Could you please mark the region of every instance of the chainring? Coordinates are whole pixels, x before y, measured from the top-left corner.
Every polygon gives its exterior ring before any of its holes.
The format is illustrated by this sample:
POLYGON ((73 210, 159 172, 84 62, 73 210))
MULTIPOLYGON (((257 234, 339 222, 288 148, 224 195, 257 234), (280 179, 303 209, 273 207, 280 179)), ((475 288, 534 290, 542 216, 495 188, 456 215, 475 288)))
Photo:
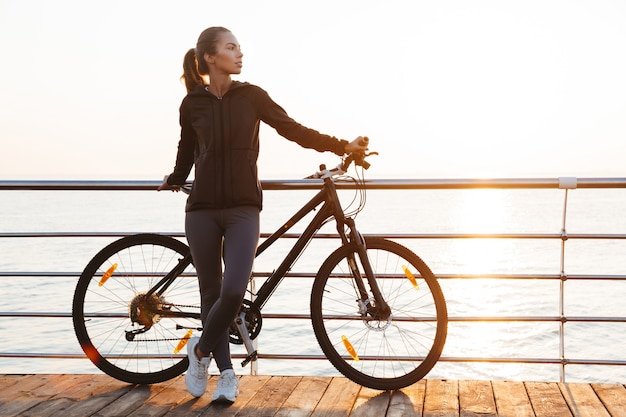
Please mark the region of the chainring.
MULTIPOLYGON (((251 340, 254 340, 260 332, 262 325, 262 318, 261 313, 257 306, 251 303, 251 301, 244 299, 240 308, 237 318, 239 317, 241 312, 245 312, 245 325, 248 331, 248 334, 251 340)), ((229 332, 229 339, 230 343, 240 345, 244 343, 234 322, 230 325, 229 332)))

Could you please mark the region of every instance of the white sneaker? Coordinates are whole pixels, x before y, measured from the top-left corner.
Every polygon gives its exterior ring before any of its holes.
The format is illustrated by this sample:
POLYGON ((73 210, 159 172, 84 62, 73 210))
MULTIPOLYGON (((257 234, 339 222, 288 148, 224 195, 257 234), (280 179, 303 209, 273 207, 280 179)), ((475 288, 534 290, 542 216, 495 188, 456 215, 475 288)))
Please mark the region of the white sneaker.
POLYGON ((195 349, 199 341, 199 337, 191 337, 187 345, 187 351, 189 363, 185 378, 186 386, 189 393, 195 397, 200 397, 206 391, 208 376, 208 368, 212 358, 209 356, 199 359, 195 353, 195 349))
POLYGON ((231 369, 225 369, 221 374, 218 379, 216 391, 213 395, 212 401, 232 403, 234 402, 239 393, 238 386, 238 379, 233 370, 231 369))

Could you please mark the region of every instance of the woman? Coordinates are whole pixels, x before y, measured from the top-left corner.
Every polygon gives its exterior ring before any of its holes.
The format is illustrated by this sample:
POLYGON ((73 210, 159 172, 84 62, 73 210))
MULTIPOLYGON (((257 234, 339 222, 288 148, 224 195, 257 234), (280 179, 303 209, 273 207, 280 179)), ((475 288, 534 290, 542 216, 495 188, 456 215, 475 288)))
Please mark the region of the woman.
POLYGON ((232 80, 231 75, 241 73, 243 54, 236 38, 229 30, 221 27, 210 27, 200 34, 196 48, 188 51, 185 57, 183 78, 188 92, 180 107, 181 134, 174 170, 157 190, 179 190, 195 164, 195 179, 186 207, 185 231, 198 276, 201 298, 202 336, 190 338, 187 348, 190 363, 186 375, 187 390, 198 398, 206 389, 210 354, 214 357, 220 372, 216 391, 213 396, 214 401, 234 402, 238 392, 238 380, 234 373, 229 351, 228 330, 238 311, 248 285, 259 237, 259 213, 262 207, 262 193, 257 174, 260 120, 276 129, 279 134, 305 147, 323 151, 331 151, 338 155, 368 149, 360 144, 361 136, 350 143, 305 127, 297 123, 260 88, 251 84, 232 80))

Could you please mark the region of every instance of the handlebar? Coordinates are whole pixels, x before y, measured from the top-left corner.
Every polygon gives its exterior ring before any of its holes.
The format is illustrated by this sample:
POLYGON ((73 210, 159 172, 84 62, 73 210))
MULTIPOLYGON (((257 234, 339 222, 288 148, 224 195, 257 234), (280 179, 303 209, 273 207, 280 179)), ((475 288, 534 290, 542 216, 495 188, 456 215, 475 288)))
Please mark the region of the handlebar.
MULTIPOLYGON (((341 163, 334 168, 328 169, 325 164, 321 164, 319 171, 305 178, 308 179, 328 178, 345 174, 353 162, 356 166, 360 166, 367 170, 372 165, 364 159, 372 155, 378 155, 378 152, 369 152, 359 151, 357 152, 353 152, 344 157, 341 163)), ((366 137, 359 143, 364 146, 367 145, 369 141, 367 137, 366 137)))

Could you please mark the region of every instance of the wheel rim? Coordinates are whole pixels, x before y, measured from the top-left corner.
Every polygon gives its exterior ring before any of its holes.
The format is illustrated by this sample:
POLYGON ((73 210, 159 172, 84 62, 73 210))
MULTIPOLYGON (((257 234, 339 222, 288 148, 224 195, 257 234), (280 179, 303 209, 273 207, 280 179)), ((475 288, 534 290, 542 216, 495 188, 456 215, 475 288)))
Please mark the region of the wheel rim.
MULTIPOLYGON (((161 317, 153 312, 129 312, 139 306, 145 307, 146 303, 139 303, 140 295, 157 282, 182 258, 185 246, 167 245, 159 240, 111 247, 109 251, 103 250, 85 270, 82 277, 83 291, 82 303, 75 300, 75 327, 84 351, 93 363, 108 374, 122 380, 138 383, 148 383, 170 378, 184 371, 186 350, 174 351, 187 330, 176 329, 177 325, 185 327, 198 327, 199 322, 193 319, 161 317), (128 332, 140 330, 145 324, 148 330, 128 337, 128 332), (110 277, 101 283, 103 275, 114 269, 110 277), (132 323, 129 315, 144 324, 132 323)), ((199 300, 197 280, 194 269, 191 265, 159 299, 152 297, 149 305, 162 307, 163 301, 171 305, 195 305, 199 314, 199 300)))

